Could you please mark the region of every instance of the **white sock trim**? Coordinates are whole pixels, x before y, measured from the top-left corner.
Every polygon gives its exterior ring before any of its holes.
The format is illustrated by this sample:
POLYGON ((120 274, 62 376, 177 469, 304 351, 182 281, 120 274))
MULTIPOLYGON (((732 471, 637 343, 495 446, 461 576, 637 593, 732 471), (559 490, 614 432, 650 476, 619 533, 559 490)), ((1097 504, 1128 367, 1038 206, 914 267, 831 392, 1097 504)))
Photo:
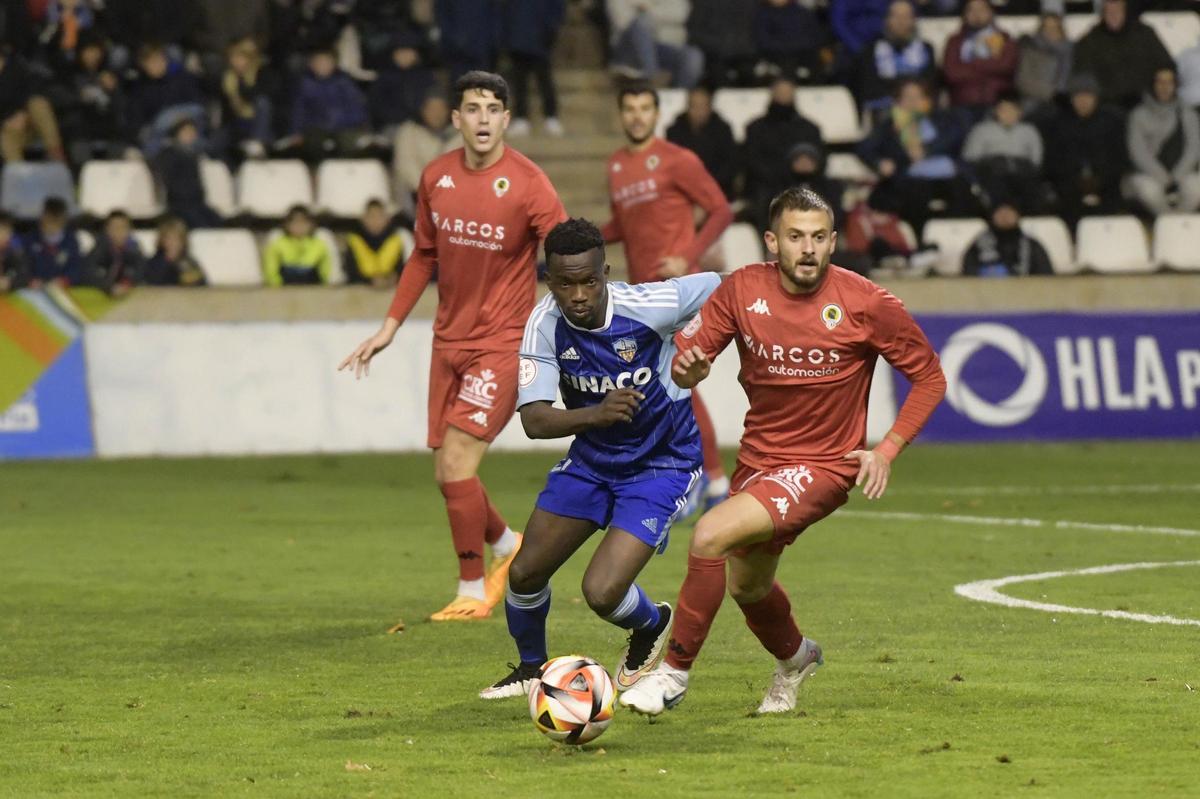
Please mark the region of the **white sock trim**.
POLYGON ((544 588, 533 594, 524 595, 515 593, 510 588, 506 589, 506 602, 516 608, 523 610, 532 610, 540 607, 549 602, 551 594, 551 588, 548 583, 544 588))
POLYGON ((458 591, 458 595, 465 596, 482 601, 486 599, 485 586, 485 582, 483 578, 473 580, 459 580, 458 591))
POLYGON ((607 621, 615 623, 620 621, 631 614, 636 608, 640 600, 639 592, 636 584, 631 584, 621 602, 613 612, 604 618, 607 621))

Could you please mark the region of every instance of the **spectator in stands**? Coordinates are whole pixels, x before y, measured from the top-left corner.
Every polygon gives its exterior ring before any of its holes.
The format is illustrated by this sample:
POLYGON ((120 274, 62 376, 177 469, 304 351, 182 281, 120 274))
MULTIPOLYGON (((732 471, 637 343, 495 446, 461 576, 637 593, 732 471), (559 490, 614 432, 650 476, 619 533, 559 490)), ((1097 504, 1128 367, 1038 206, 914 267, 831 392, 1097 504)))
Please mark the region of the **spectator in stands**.
POLYGON ((329 283, 332 267, 331 254, 325 241, 317 236, 314 219, 305 206, 297 205, 289 210, 283 222, 283 233, 268 242, 264 255, 264 272, 266 285, 273 286, 329 283))
POLYGON ((122 151, 124 98, 119 79, 108 63, 108 50, 106 40, 92 33, 85 33, 80 36, 76 49, 76 60, 67 73, 53 88, 53 102, 57 110, 63 137, 70 151, 71 162, 81 164, 94 157, 107 158, 119 157, 122 151))
POLYGON ((1182 51, 1176 60, 1176 66, 1179 83, 1179 93, 1181 101, 1187 106, 1200 111, 1200 42, 1182 51))
POLYGON ((359 38, 363 67, 379 71, 392 62, 396 40, 412 38, 419 41, 424 62, 429 63, 427 23, 421 19, 419 5, 427 5, 429 15, 433 13, 433 3, 427 0, 423 3, 401 2, 356 2, 350 14, 350 20, 359 38))
POLYGON ((372 199, 367 204, 357 230, 347 235, 346 262, 347 281, 351 283, 367 283, 377 288, 387 288, 394 285, 404 265, 404 243, 397 228, 379 199, 372 199))
POLYGON ((706 66, 705 79, 714 86, 741 85, 751 80, 756 57, 753 30, 757 0, 693 0, 687 22, 687 42, 702 51, 706 66))
POLYGON ((910 0, 895 0, 889 4, 881 35, 860 53, 854 70, 857 99, 863 108, 875 115, 885 112, 891 105, 896 82, 904 78, 915 78, 931 86, 936 81, 937 66, 931 44, 917 37, 916 12, 910 0))
POLYGON ((1165 47, 1153 29, 1130 15, 1125 0, 1103 0, 1100 21, 1074 45, 1073 72, 1080 74, 1090 74, 1098 80, 1101 91, 1101 103, 1118 105, 1127 110, 1131 109, 1140 101, 1146 86, 1151 85, 1155 74, 1160 68, 1171 67, 1174 63, 1165 47))
POLYGON ((440 32, 439 46, 442 58, 449 69, 449 79, 452 83, 465 72, 473 70, 493 71, 496 63, 500 21, 500 12, 496 0, 439 0, 435 4, 437 27, 440 32))
POLYGON ((370 90, 369 101, 372 120, 377 129, 383 129, 392 135, 401 123, 419 117, 421 105, 428 93, 435 88, 436 79, 432 69, 425 64, 422 52, 423 42, 417 32, 405 31, 395 38, 390 62, 380 70, 370 90))
POLYGON ((1100 85, 1092 75, 1073 75, 1068 84, 1069 105, 1061 109, 1046 125, 1045 142, 1045 173, 1055 187, 1061 215, 1073 228, 1081 216, 1115 214, 1123 211, 1120 192, 1120 181, 1128 162, 1122 121, 1116 113, 1099 105, 1100 85))
POLYGON ((181 58, 185 49, 195 44, 195 38, 203 28, 201 7, 208 0, 104 0, 104 22, 115 41, 119 42, 129 52, 134 52, 144 44, 153 42, 172 48, 175 58, 181 58))
POLYGON ((273 139, 273 106, 271 97, 275 88, 263 63, 260 49, 253 38, 246 37, 229 44, 226 53, 226 66, 221 77, 221 94, 223 118, 228 139, 248 156, 254 158, 264 158, 273 139))
MULTIPOLYGON (((788 169, 783 188, 793 187, 810 189, 828 201, 834 212, 835 228, 842 229, 845 219, 844 198, 846 186, 842 181, 828 177, 826 173, 827 156, 823 149, 811 143, 803 142, 794 146, 788 154, 788 169)), ((764 212, 758 220, 763 223, 759 229, 767 229, 767 218, 764 212)))
POLYGON ((146 285, 157 286, 201 286, 207 283, 204 272, 189 252, 188 241, 188 228, 182 220, 176 217, 168 217, 159 224, 156 251, 145 265, 144 278, 146 285))
POLYGON ((447 149, 448 144, 458 139, 457 133, 450 123, 451 117, 449 105, 446 99, 439 94, 431 94, 423 101, 419 120, 410 120, 401 125, 395 137, 393 171, 399 188, 410 200, 418 187, 421 173, 427 164, 447 149))
POLYGON ((977 119, 983 116, 1000 94, 1012 89, 1018 54, 1016 44, 1008 34, 995 25, 993 10, 987 0, 965 0, 962 16, 962 28, 947 40, 943 58, 943 71, 952 104, 971 110, 977 119))
POLYGON ((611 60, 614 70, 624 78, 656 80, 660 70, 670 73, 669 84, 673 87, 690 88, 696 85, 704 72, 704 55, 698 48, 685 43, 685 25, 689 11, 687 0, 659 0, 651 4, 644 0, 606 0, 606 7, 610 24, 612 49, 611 60))
POLYGON ((161 148, 175 126, 181 119, 191 119, 196 125, 198 131, 203 129, 205 118, 204 100, 197 80, 179 64, 171 62, 165 47, 157 43, 146 43, 138 49, 138 62, 141 75, 128 90, 127 125, 130 140, 138 142, 148 157, 153 157, 161 148))
POLYGON ((829 15, 830 23, 835 35, 844 47, 846 56, 852 60, 880 35, 890 4, 890 0, 839 0, 830 4, 829 15))
POLYGON ((962 269, 964 275, 982 277, 998 277, 1053 274, 1049 258, 1041 243, 1023 232, 1019 226, 1020 214, 1016 204, 1005 199, 996 204, 991 213, 988 228, 974 240, 964 255, 962 269))
POLYGON ((502 40, 513 66, 513 118, 506 134, 512 136, 528 135, 529 129, 529 78, 535 77, 542 100, 545 133, 554 136, 562 136, 564 131, 558 116, 558 100, 550 60, 552 48, 565 18, 565 0, 506 0, 502 16, 502 40))
POLYGON ((1018 63, 1014 81, 1026 113, 1051 113, 1050 105, 1057 96, 1065 91, 1072 66, 1072 43, 1066 38, 1062 16, 1056 13, 1043 13, 1040 18, 1038 29, 1034 34, 1022 36, 1018 42, 1018 63))
POLYGON ((308 69, 299 82, 292 110, 292 135, 299 138, 307 159, 314 162, 329 157, 346 157, 356 154, 362 149, 369 122, 365 98, 351 77, 339 69, 335 53, 329 47, 321 47, 311 53, 308 60, 308 69))
POLYGON ((14 233, 13 218, 7 213, 0 210, 0 294, 24 288, 28 284, 30 277, 28 260, 19 240, 14 233))
POLYGON ((70 226, 66 202, 60 197, 46 198, 37 228, 23 237, 21 241, 21 248, 28 256, 30 268, 30 285, 35 288, 52 281, 68 284, 80 284, 84 277, 84 260, 75 230, 70 226))
POLYGON ((886 122, 875 127, 869 136, 858 145, 858 154, 881 177, 869 200, 871 208, 899 215, 919 231, 927 219, 934 215, 959 216, 972 215, 977 206, 957 159, 964 135, 955 113, 935 109, 926 86, 916 79, 904 79, 898 85, 894 102, 886 122))
POLYGON ((1023 120, 1019 99, 1014 92, 1006 92, 998 98, 990 117, 977 123, 969 132, 962 153, 962 159, 970 164, 987 198, 1011 197, 1023 212, 1032 212, 1037 208, 1039 200, 1039 186, 1043 154, 1043 142, 1039 132, 1035 126, 1023 120))
POLYGON ((677 117, 666 133, 666 139, 696 153, 729 200, 734 198, 734 184, 738 171, 737 145, 730 126, 712 107, 713 94, 711 90, 702 84, 688 91, 687 109, 677 117))
POLYGON ((26 148, 35 136, 40 139, 49 157, 62 162, 66 158, 53 107, 40 91, 34 76, 21 58, 13 52, 10 43, 0 43, 0 154, 6 163, 23 162, 26 148))
POLYGON ((795 106, 796 84, 786 76, 774 79, 771 88, 770 100, 765 115, 755 120, 747 127, 742 160, 745 166, 745 182, 744 195, 752 208, 761 208, 774 196, 781 175, 786 168, 788 154, 798 143, 809 143, 823 148, 824 144, 818 127, 811 121, 800 115, 795 106))
POLYGON ((222 224, 221 217, 207 204, 201 169, 202 155, 199 149, 199 134, 192 119, 183 118, 172 129, 170 143, 158 152, 152 161, 153 171, 164 192, 168 212, 181 218, 190 227, 216 227, 222 224))
POLYGON ((1172 68, 1162 68, 1155 75, 1151 91, 1130 116, 1128 123, 1128 141, 1129 157, 1134 170, 1127 178, 1128 193, 1146 210, 1155 215, 1167 213, 1190 213, 1200 208, 1200 118, 1195 110, 1182 104, 1178 96, 1176 74, 1172 68))
POLYGON ((813 11, 794 0, 760 0, 755 16, 754 27, 755 49, 767 68, 763 74, 788 76, 800 83, 824 83, 828 76, 828 65, 832 64, 831 35, 813 11))
POLYGON ((113 296, 123 296, 144 279, 145 259, 132 233, 132 221, 128 214, 120 210, 114 210, 106 217, 102 233, 86 259, 86 274, 84 282, 105 291, 113 296))

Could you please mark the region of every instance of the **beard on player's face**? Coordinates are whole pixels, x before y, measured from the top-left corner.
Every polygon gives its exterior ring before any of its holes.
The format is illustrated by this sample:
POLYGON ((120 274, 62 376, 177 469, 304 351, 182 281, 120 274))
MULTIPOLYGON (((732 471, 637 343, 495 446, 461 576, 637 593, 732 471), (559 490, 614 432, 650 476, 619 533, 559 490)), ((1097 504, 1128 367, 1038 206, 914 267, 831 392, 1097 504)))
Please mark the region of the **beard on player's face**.
POLYGON ((652 101, 640 96, 628 99, 622 107, 621 117, 622 127, 628 141, 633 144, 640 145, 654 136, 658 110, 652 105, 652 101))

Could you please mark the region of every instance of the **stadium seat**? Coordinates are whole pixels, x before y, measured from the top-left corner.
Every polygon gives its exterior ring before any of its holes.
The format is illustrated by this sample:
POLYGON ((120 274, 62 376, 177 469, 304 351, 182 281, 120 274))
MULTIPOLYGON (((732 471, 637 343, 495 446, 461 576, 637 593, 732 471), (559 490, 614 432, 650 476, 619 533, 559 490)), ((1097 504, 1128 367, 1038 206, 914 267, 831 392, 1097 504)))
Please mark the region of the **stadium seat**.
POLYGON ((1076 42, 1097 24, 1100 17, 1096 14, 1077 13, 1066 15, 1063 20, 1066 37, 1073 42, 1076 42))
POLYGON ((1051 216, 1031 216, 1022 218, 1020 224, 1021 228, 1026 234, 1035 239, 1045 248, 1055 274, 1071 274, 1079 272, 1079 267, 1075 261, 1070 231, 1062 218, 1051 216))
POLYGON ((764 256, 762 239, 754 226, 747 223, 736 223, 727 228, 718 241, 721 254, 726 270, 731 271, 753 263, 761 262, 764 256))
POLYGON ((1155 264, 1179 270, 1200 271, 1200 214, 1168 214, 1157 217, 1153 231, 1153 260, 1155 264))
POLYGON ((398 232, 403 242, 403 257, 406 261, 412 254, 415 248, 415 237, 412 231, 407 228, 399 227, 398 232))
POLYGON ((975 238, 987 228, 986 221, 978 218, 962 218, 958 219, 934 219, 927 222, 924 228, 923 237, 925 244, 937 246, 940 255, 934 269, 938 275, 955 276, 962 274, 962 262, 963 256, 975 238))
POLYGON ((233 216, 237 211, 234 193, 233 179, 228 168, 224 162, 218 160, 204 159, 201 165, 201 176, 207 204, 222 217, 227 219, 233 216))
POLYGON ((249 231, 242 229, 198 229, 191 232, 189 239, 191 253, 203 270, 211 286, 261 286, 263 281, 259 250, 254 237, 249 231))
POLYGON ((132 234, 142 254, 148 258, 152 256, 156 251, 158 238, 158 233, 156 229, 135 229, 132 234))
POLYGON ((1085 217, 1079 222, 1076 233, 1077 259, 1081 266, 1102 273, 1115 273, 1152 272, 1155 268, 1148 246, 1145 229, 1136 217, 1130 215, 1085 217))
MULTIPOLYGON (((343 263, 342 250, 336 237, 330 230, 319 226, 316 230, 316 236, 325 242, 331 254, 330 285, 338 285, 346 283, 347 279, 343 263)), ((282 234, 282 229, 276 228, 269 232, 264 242, 264 247, 282 234)))
POLYGON ((80 177, 79 204, 83 213, 96 217, 102 217, 114 210, 123 210, 135 219, 147 219, 159 215, 162 209, 155 196, 154 182, 149 169, 144 162, 131 160, 115 161, 92 160, 84 164, 80 177))
POLYGON ((760 88, 750 88, 748 89, 722 89, 717 91, 713 99, 713 107, 730 125, 735 139, 738 143, 745 141, 746 129, 750 123, 764 114, 769 104, 769 90, 760 88))
MULTIPOLYGON (((856 104, 849 90, 842 86, 812 86, 799 88, 796 98, 796 106, 801 115, 815 123, 818 127, 826 144, 844 144, 857 142, 863 137, 856 104)), ((762 115, 766 102, 758 108, 756 116, 762 115)))
POLYGON ((339 218, 359 218, 368 200, 375 199, 383 201, 386 206, 391 207, 388 174, 381 162, 374 159, 331 159, 321 163, 317 171, 317 209, 339 218))
POLYGON ((81 253, 86 256, 94 248, 96 240, 95 235, 90 231, 86 229, 76 229, 76 235, 81 253))
POLYGON ((1185 11, 1183 12, 1149 12, 1141 14, 1140 19, 1155 30, 1173 59, 1177 59, 1182 51, 1200 42, 1200 18, 1195 11, 1185 11))
POLYGON ((830 178, 853 183, 874 183, 876 179, 874 172, 853 153, 835 153, 829 153, 826 168, 826 174, 830 178))
POLYGON ((916 252, 919 247, 919 241, 917 236, 911 225, 907 221, 901 220, 898 223, 899 229, 905 240, 911 252, 916 252))
POLYGON ((961 28, 961 21, 959 17, 919 17, 917 21, 917 28, 918 36, 929 43, 933 50, 935 58, 940 65, 946 41, 961 28))
POLYGON ((59 197, 66 202, 72 216, 75 212, 75 192, 74 181, 66 164, 55 162, 16 162, 5 165, 0 183, 0 195, 3 209, 17 219, 27 220, 39 218, 45 200, 51 197, 59 197))
POLYGON ((311 177, 304 163, 298 160, 245 161, 237 175, 238 208, 254 217, 269 219, 281 219, 290 207, 296 205, 313 206, 313 194, 311 177))
POLYGON ((995 20, 998 27, 1009 34, 1014 39, 1018 39, 1022 36, 1036 34, 1041 18, 1036 15, 996 15, 995 20))

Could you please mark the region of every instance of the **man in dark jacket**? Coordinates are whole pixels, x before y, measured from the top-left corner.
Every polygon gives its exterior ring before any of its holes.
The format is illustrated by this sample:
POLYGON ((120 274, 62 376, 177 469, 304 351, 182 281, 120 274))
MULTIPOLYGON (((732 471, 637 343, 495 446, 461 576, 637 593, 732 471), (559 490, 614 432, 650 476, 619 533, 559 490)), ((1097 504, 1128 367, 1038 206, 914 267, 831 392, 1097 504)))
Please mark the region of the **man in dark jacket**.
POLYGON ((1049 275, 1053 273, 1049 258, 1043 246, 1035 239, 1024 233, 1019 226, 1020 216, 1015 204, 1006 201, 996 203, 991 215, 988 228, 976 238, 964 255, 962 273, 967 276, 988 277, 999 277, 1033 275, 1049 275))
POLYGON ((513 64, 513 118, 508 131, 509 135, 523 135, 529 132, 529 83, 531 76, 536 80, 542 99, 545 132, 559 137, 565 133, 558 118, 558 99, 550 62, 551 50, 565 18, 565 0, 505 0, 501 17, 501 42, 513 64))
POLYGON ((198 126, 203 125, 205 115, 201 91, 197 80, 179 64, 172 64, 163 45, 148 42, 139 49, 138 58, 141 77, 133 83, 128 92, 127 117, 129 140, 140 143, 147 155, 152 157, 161 148, 171 129, 183 118, 193 119, 198 126))
POLYGON ((757 52, 775 74, 782 74, 803 83, 824 83, 826 78, 822 49, 830 46, 832 38, 830 31, 822 25, 815 12, 792 0, 761 0, 755 14, 754 39, 757 52))
POLYGON ((689 43, 703 52, 706 68, 706 79, 716 85, 740 85, 751 79, 756 56, 753 29, 757 0, 693 0, 687 21, 687 38, 689 43))
POLYGON ((703 85, 689 90, 687 110, 679 115, 667 131, 666 139, 692 151, 698 155, 709 173, 717 182, 728 199, 734 199, 734 183, 738 170, 738 150, 730 125, 712 109, 712 91, 703 85))
POLYGON ((1115 214, 1123 211, 1120 189, 1120 181, 1128 162, 1125 131, 1120 117, 1114 112, 1099 105, 1100 85, 1092 75, 1075 75, 1068 84, 1069 104, 1059 110, 1046 125, 1044 167, 1046 176, 1054 186, 1059 202, 1059 211, 1072 228, 1081 216, 1115 214))
POLYGON ((917 37, 916 12, 910 0, 895 0, 889 5, 882 35, 860 53, 855 69, 857 98, 861 106, 874 114, 886 110, 891 106, 893 93, 898 80, 910 77, 932 86, 937 76, 937 65, 931 45, 917 37))
POLYGON ((1141 99, 1146 87, 1150 85, 1157 70, 1174 66, 1173 60, 1154 30, 1129 14, 1125 0, 1105 0, 1101 10, 1101 20, 1075 44, 1073 59, 1073 74, 1090 74, 1098 81, 1101 90, 1100 99, 1102 103, 1118 105, 1127 110, 1133 108, 1141 99))
POLYGON ((301 79, 297 88, 292 110, 292 133, 302 139, 306 156, 313 162, 332 156, 346 157, 360 150, 360 140, 369 124, 366 101, 362 93, 349 75, 339 69, 335 53, 329 47, 319 47, 310 54, 307 71, 301 79))
POLYGON ((500 20, 496 0, 439 0, 435 4, 436 21, 441 37, 439 44, 443 60, 449 69, 451 83, 464 73, 474 69, 493 71, 496 62, 500 20))
POLYGON ((812 122, 799 114, 795 106, 796 83, 785 77, 775 79, 771 86, 770 102, 764 115, 749 124, 743 146, 743 159, 746 169, 744 195, 753 208, 774 196, 776 183, 787 162, 787 155, 795 145, 804 142, 823 148, 824 144, 819 128, 812 122))
POLYGON ((378 128, 393 128, 409 120, 418 118, 423 101, 435 84, 435 74, 424 62, 424 42, 419 34, 413 31, 403 31, 396 36, 393 42, 392 57, 390 63, 379 71, 370 91, 369 102, 372 120, 378 128))

